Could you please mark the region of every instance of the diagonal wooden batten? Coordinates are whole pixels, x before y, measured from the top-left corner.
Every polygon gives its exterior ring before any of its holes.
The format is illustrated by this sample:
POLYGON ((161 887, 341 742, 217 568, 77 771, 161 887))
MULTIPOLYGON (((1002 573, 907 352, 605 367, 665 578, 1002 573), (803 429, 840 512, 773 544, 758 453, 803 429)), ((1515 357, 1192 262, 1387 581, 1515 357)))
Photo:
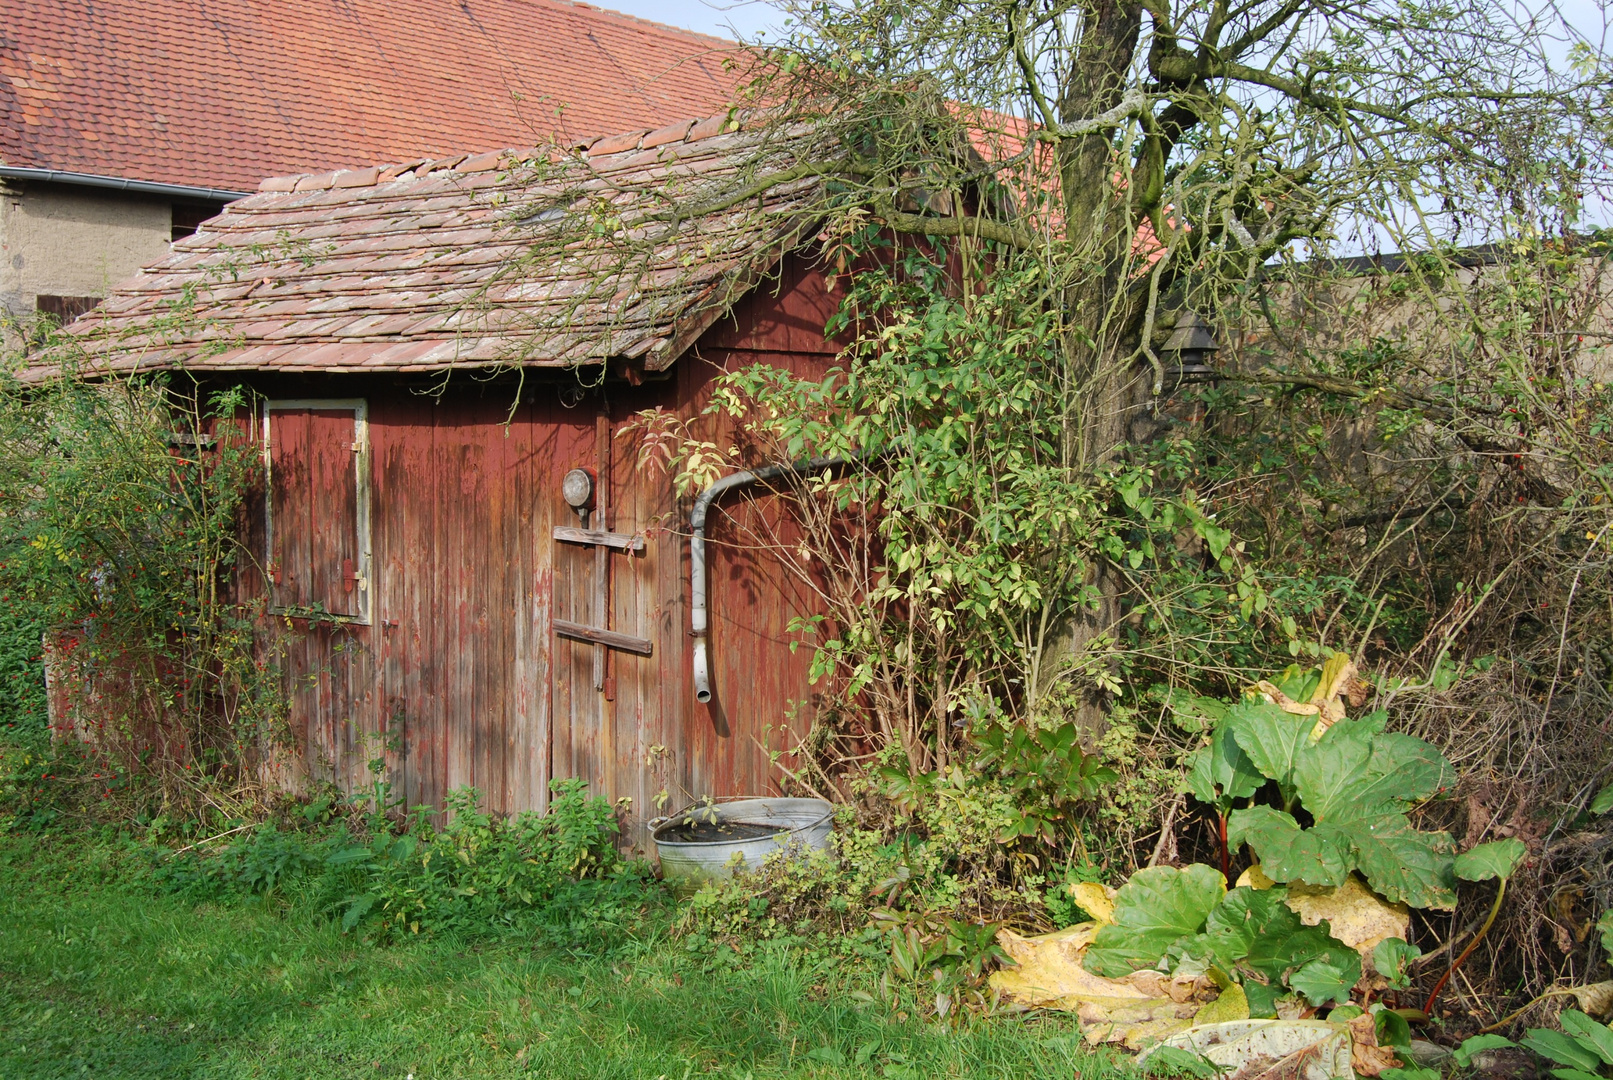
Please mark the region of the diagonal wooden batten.
POLYGON ((649 640, 555 618, 552 622, 556 635, 650 657, 653 652, 653 643, 649 640))

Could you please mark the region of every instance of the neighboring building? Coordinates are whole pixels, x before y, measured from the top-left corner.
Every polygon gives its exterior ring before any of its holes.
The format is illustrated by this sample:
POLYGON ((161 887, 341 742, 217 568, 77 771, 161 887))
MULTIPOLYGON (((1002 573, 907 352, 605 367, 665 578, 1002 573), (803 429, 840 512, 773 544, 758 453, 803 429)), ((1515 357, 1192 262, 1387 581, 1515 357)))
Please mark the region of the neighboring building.
POLYGON ((764 362, 819 378, 837 355, 823 328, 839 303, 811 254, 816 180, 803 180, 735 207, 669 221, 656 215, 668 190, 699 206, 699 193, 792 158, 784 147, 758 165, 761 142, 720 116, 595 141, 582 161, 542 180, 498 152, 267 181, 73 326, 87 372, 183 370, 207 387, 243 383, 262 396, 244 430, 262 448, 267 490, 252 493, 241 588, 270 605, 261 632, 286 650, 283 669, 302 769, 351 789, 365 784, 376 738, 391 748, 388 773, 411 804, 438 803, 453 788, 473 783, 497 812, 543 808, 550 778, 583 776, 597 795, 630 798, 637 828, 654 813, 662 791, 673 800, 769 792, 812 718, 808 649, 791 650, 790 617, 813 612, 813 594, 765 550, 791 527, 763 488, 729 494, 712 512, 707 635, 692 600, 688 510, 661 469, 638 467, 633 440, 617 437, 640 411, 661 406, 712 440, 727 440, 723 419, 703 415, 716 374, 764 362), (586 522, 573 512, 562 479, 578 468, 592 471, 596 493, 586 522), (595 232, 590 192, 628 222, 622 233, 595 232), (181 324, 167 315, 188 294, 195 304, 181 324), (697 662, 709 645, 710 701, 697 662))
POLYGON ((230 201, 254 190, 265 176, 541 143, 552 137, 587 138, 722 109, 735 83, 730 42, 563 0, 220 0, 0 0, 0 315, 24 318, 41 311, 70 320, 230 201))

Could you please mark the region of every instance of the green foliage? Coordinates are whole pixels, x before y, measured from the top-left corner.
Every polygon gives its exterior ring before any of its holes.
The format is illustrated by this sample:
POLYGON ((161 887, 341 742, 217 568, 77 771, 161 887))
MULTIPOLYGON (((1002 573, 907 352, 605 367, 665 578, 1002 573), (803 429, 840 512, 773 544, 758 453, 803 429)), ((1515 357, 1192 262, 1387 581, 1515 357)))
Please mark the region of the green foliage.
MULTIPOLYGON (((13 746, 25 743, 38 747, 47 737, 47 716, 42 648, 45 624, 36 611, 21 602, 0 585, 0 732, 13 746)), ((4 570, 0 568, 0 582, 5 578, 4 570)))
POLYGON ((496 819, 480 809, 478 792, 467 787, 449 794, 447 825, 433 827, 430 807, 417 808, 396 828, 383 814, 371 813, 368 836, 354 835, 342 821, 309 831, 283 829, 269 822, 207 854, 200 850, 159 860, 153 876, 164 888, 196 899, 288 894, 340 920, 342 931, 360 930, 381 939, 445 931, 476 935, 516 928, 538 929, 562 940, 574 933, 591 939, 656 897, 645 866, 624 862, 612 843, 618 827, 608 802, 588 795, 584 781, 552 780, 550 811, 496 819))
POLYGON ((1080 730, 1067 722, 1052 729, 1035 729, 1021 725, 988 724, 974 736, 977 750, 971 766, 976 770, 997 776, 1016 797, 1017 819, 1003 839, 1039 836, 1050 843, 1055 842, 1061 824, 1068 824, 1079 806, 1097 797, 1101 788, 1119 778, 1115 771, 1101 764, 1100 755, 1086 753, 1080 744, 1080 730))
POLYGON ((1522 1045, 1559 1066, 1551 1072, 1562 1080, 1579 1080, 1606 1075, 1603 1067, 1613 1065, 1613 1031, 1581 1012, 1570 1009, 1563 1012, 1559 1018, 1563 1031, 1535 1028, 1529 1030, 1521 1041, 1522 1045))
POLYGON ((1148 1076, 1169 1077, 1190 1077, 1199 1080, 1215 1080, 1222 1075, 1224 1070, 1200 1054, 1170 1046, 1161 1046, 1151 1052, 1143 1066, 1144 1074, 1148 1076))
POLYGON ((58 689, 71 708, 86 703, 78 734, 92 742, 108 766, 157 778, 160 800, 239 808, 239 794, 254 783, 253 761, 281 734, 279 686, 254 640, 250 615, 230 598, 229 579, 239 556, 236 515, 259 461, 239 422, 250 402, 239 389, 198 398, 142 380, 87 382, 67 377, 27 391, 0 380, 0 597, 0 708, 5 723, 41 725, 41 633, 50 637, 58 689))
POLYGON ((1508 880, 1527 853, 1527 848, 1520 840, 1508 839, 1480 844, 1456 857, 1453 863, 1453 871, 1458 878, 1468 881, 1480 881, 1492 879, 1508 880))
POLYGON ((1409 964, 1423 953, 1420 948, 1399 938, 1392 937, 1383 939, 1374 946, 1372 961, 1375 972, 1386 980, 1391 989, 1403 990, 1409 987, 1409 964))
POLYGON ((1219 723, 1214 730, 1209 744, 1190 755, 1186 762, 1188 790, 1202 802, 1215 807, 1224 815, 1230 812, 1234 801, 1252 796, 1265 784, 1266 779, 1240 747, 1229 725, 1219 723))
POLYGON ((1314 1005, 1345 1001, 1363 972, 1357 952, 1331 936, 1326 922, 1307 928, 1285 903, 1285 889, 1256 890, 1243 885, 1228 892, 1217 870, 1199 863, 1180 869, 1159 867, 1139 871, 1118 892, 1113 922, 1101 928, 1086 955, 1083 966, 1096 974, 1115 978, 1168 961, 1173 972, 1217 970, 1223 978, 1240 978, 1256 1015, 1266 1014, 1273 988, 1287 987, 1305 996, 1314 1005))
POLYGON ((1439 1070, 1421 1066, 1409 1065, 1401 1067, 1392 1067, 1384 1070, 1379 1074, 1382 1080, 1442 1080, 1442 1075, 1439 1070))
POLYGON ((1454 902, 1453 843, 1447 833, 1418 831, 1405 815, 1413 806, 1451 786, 1451 768, 1434 746, 1410 736, 1384 732, 1382 717, 1338 721, 1316 738, 1314 718, 1291 715, 1263 700, 1246 700, 1231 708, 1226 723, 1234 738, 1262 774, 1277 782, 1284 809, 1255 805, 1229 814, 1229 842, 1250 844, 1267 875, 1278 882, 1297 881, 1316 886, 1339 886, 1352 870, 1359 870, 1379 895, 1418 907, 1450 907, 1454 902), (1303 828, 1291 811, 1301 804, 1314 823, 1303 828))
POLYGON ((1454 1062, 1461 1068, 1471 1067, 1475 1055, 1488 1050, 1517 1047, 1515 1042, 1502 1036, 1494 1034, 1481 1034, 1467 1038, 1453 1050, 1452 1054, 1454 1062))
POLYGON ((1226 883, 1217 870, 1198 863, 1182 869, 1171 867, 1152 867, 1137 871, 1117 893, 1112 923, 1100 929, 1083 963, 1092 972, 1108 977, 1120 977, 1159 962, 1173 943, 1202 931, 1209 916, 1226 894, 1226 883))
MULTIPOLYGON (((1252 692, 1229 708, 1198 712, 1216 716, 1207 744, 1187 757, 1187 790, 1228 818, 1230 842, 1251 844, 1267 878, 1336 888, 1357 868, 1380 895, 1424 907, 1449 903, 1456 876, 1507 876, 1524 852, 1517 841, 1482 845, 1458 861, 1448 835, 1416 831, 1406 814, 1451 784, 1451 768, 1437 749, 1417 738, 1384 732, 1384 715, 1320 724, 1316 715, 1297 715, 1252 692), (1253 803, 1270 785, 1282 808, 1253 803)), ((1216 970, 1220 981, 1240 979, 1254 1015, 1270 1015, 1275 996, 1286 986, 1315 1005, 1346 1004, 1363 971, 1360 954, 1333 937, 1326 921, 1308 928, 1288 906, 1286 889, 1225 888, 1226 878, 1212 867, 1197 863, 1184 868, 1151 868, 1137 872, 1118 893, 1113 921, 1100 929, 1084 961, 1092 972, 1113 978, 1159 964, 1177 972, 1216 970)), ((1407 965, 1420 951, 1400 939, 1385 939, 1374 949, 1374 968, 1395 988, 1408 986, 1407 965)), ((1291 666, 1271 684, 1259 684, 1281 701, 1314 699, 1325 672, 1291 666)), ((1338 657, 1327 670, 1337 673, 1344 661, 1338 657)))

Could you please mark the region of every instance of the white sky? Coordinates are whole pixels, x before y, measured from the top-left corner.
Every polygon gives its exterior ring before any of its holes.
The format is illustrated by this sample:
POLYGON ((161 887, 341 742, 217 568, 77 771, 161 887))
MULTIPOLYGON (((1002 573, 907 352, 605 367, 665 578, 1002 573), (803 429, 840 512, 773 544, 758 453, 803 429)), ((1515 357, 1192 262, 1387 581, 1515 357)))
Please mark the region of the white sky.
POLYGON ((777 10, 758 0, 711 2, 704 0, 590 0, 597 6, 618 11, 642 18, 718 36, 735 37, 735 30, 744 37, 751 38, 759 31, 776 28, 782 17, 777 10))
MULTIPOLYGON (((598 5, 647 19, 715 35, 732 37, 736 29, 741 36, 750 37, 763 30, 778 30, 782 15, 764 0, 592 0, 598 5)), ((1594 39, 1600 39, 1608 0, 1556 0, 1554 6, 1564 13, 1570 23, 1594 39)))

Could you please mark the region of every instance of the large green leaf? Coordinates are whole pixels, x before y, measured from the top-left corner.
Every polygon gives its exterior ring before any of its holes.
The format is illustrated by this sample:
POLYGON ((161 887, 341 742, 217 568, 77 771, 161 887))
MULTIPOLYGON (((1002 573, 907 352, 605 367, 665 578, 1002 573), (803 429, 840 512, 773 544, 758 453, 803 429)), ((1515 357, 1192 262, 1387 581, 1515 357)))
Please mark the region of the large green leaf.
POLYGON ((1275 981, 1283 979, 1291 972, 1314 960, 1336 958, 1344 951, 1354 952, 1332 936, 1325 920, 1316 926, 1304 926, 1285 934, 1273 934, 1256 938, 1244 962, 1249 967, 1275 981))
POLYGON ((1269 985, 1248 977, 1242 985, 1248 1002, 1251 1018, 1260 1018, 1273 1019, 1277 1018, 1276 1005, 1278 998, 1284 996, 1285 989, 1281 984, 1269 985))
POLYGON ((1496 878, 1508 880, 1527 852, 1527 847, 1520 841, 1512 838, 1478 845, 1454 859, 1453 870, 1458 878, 1469 881, 1482 881, 1496 878))
POLYGON ((1314 821, 1310 828, 1301 828, 1293 815, 1262 806, 1236 811, 1229 816, 1229 842, 1250 844, 1266 872, 1274 881, 1336 887, 1350 870, 1359 868, 1374 890, 1391 901, 1422 907, 1448 907, 1454 903, 1454 881, 1451 867, 1454 845, 1447 833, 1417 831, 1405 815, 1413 805, 1450 785, 1451 768, 1436 748, 1416 738, 1383 732, 1377 721, 1337 721, 1315 742, 1310 741, 1308 718, 1293 718, 1273 709, 1233 711, 1228 720, 1239 743, 1260 768, 1287 769, 1285 783, 1314 821))
POLYGON ((1356 860, 1349 838, 1330 828, 1301 829, 1292 815, 1263 805, 1231 812, 1228 821, 1229 844, 1235 846, 1247 843, 1254 849, 1263 870, 1273 881, 1298 882, 1318 886, 1336 886, 1342 884, 1356 860))
POLYGON ((1361 975, 1360 957, 1357 953, 1353 958, 1344 957, 1313 960, 1292 973, 1287 980, 1291 988, 1305 996, 1313 1005, 1318 1006, 1333 1002, 1348 1002, 1351 990, 1361 975))
POLYGON ((1205 935, 1212 951, 1223 967, 1230 970, 1238 961, 1246 957, 1257 938, 1274 936, 1285 937, 1298 931, 1302 925, 1298 916, 1285 903, 1287 890, 1279 888, 1260 890, 1241 885, 1230 891, 1209 915, 1206 922, 1205 935))
POLYGON ((1157 964, 1172 944, 1182 937, 1200 933, 1208 916, 1226 893, 1225 882, 1220 873, 1208 865, 1194 864, 1185 868, 1153 867, 1138 871, 1117 893, 1112 923, 1101 928, 1087 951, 1083 966, 1093 973, 1114 979, 1157 964))
POLYGON ((1213 732, 1210 744, 1188 756, 1188 783, 1190 792, 1201 802, 1218 807, 1223 814, 1229 810, 1233 800, 1251 796, 1265 783, 1265 779, 1239 745, 1226 725, 1220 725, 1213 732))
POLYGON ((1276 705, 1257 698, 1246 698, 1229 710, 1227 723, 1237 743, 1263 775, 1278 782, 1286 798, 1293 792, 1292 775, 1298 758, 1310 742, 1310 734, 1315 724, 1315 718, 1291 715, 1276 705))
POLYGON ((1436 747, 1410 736, 1379 732, 1374 724, 1345 720, 1334 723, 1317 743, 1302 750, 1295 763, 1294 786, 1305 808, 1319 820, 1360 820, 1406 811, 1413 804, 1429 797, 1453 783, 1453 771, 1436 747))
POLYGON ((1459 1067, 1465 1069, 1471 1066, 1474 1055, 1484 1051, 1503 1048, 1515 1048, 1517 1044, 1502 1036, 1494 1034, 1481 1034, 1466 1038, 1452 1053, 1453 1059, 1459 1067))
MULTIPOLYGON (((1420 802, 1454 786, 1456 778, 1454 769, 1437 748, 1426 741, 1402 734, 1378 732, 1372 737, 1373 755, 1368 764, 1363 795, 1370 801, 1397 799, 1412 803, 1420 802)), ((1367 720, 1355 721, 1340 721, 1331 731, 1343 725, 1367 725, 1367 720)))
POLYGON ((1345 831, 1355 849, 1358 868, 1374 890, 1389 901, 1405 903, 1412 907, 1449 909, 1455 902, 1452 860, 1455 850, 1454 842, 1447 832, 1419 832, 1402 813, 1377 819, 1349 823, 1345 831))

